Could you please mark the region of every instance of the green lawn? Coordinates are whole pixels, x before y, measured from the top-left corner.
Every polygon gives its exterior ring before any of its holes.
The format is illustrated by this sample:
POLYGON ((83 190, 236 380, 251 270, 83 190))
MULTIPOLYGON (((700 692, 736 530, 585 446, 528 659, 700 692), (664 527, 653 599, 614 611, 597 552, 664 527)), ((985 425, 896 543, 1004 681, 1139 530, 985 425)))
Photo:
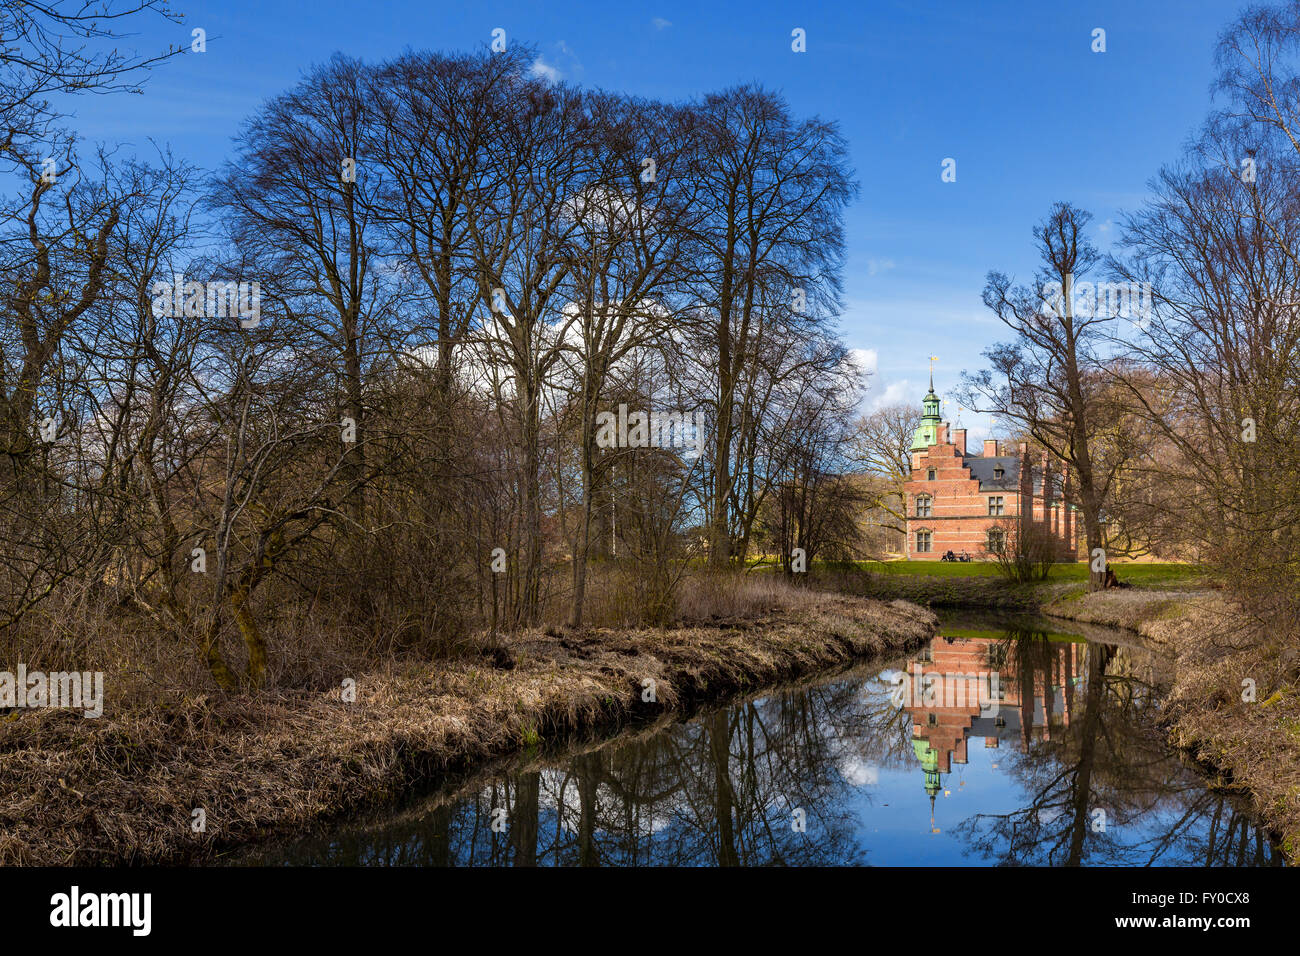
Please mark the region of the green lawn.
MULTIPOLYGON (((999 569, 995 562, 892 561, 888 562, 863 561, 856 564, 863 569, 880 573, 932 577, 999 577, 999 569)), ((1121 582, 1140 587, 1152 587, 1196 584, 1203 572, 1198 566, 1187 564, 1161 563, 1116 563, 1112 566, 1121 582)), ((1049 582, 1087 581, 1088 565, 1082 562, 1054 565, 1048 578, 1049 582)))

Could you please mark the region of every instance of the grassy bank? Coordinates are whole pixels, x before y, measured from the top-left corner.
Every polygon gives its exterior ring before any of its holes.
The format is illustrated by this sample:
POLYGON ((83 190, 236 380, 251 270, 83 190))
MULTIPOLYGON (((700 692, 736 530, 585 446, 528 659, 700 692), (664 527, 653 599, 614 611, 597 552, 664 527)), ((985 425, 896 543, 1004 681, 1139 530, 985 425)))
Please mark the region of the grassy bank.
POLYGON ((870 562, 814 567, 812 577, 815 587, 880 600, 902 600, 928 607, 1014 611, 1033 611, 1048 601, 1076 588, 1070 583, 1027 585, 1014 584, 980 569, 961 574, 947 571, 951 567, 966 569, 986 567, 972 564, 941 565, 945 573, 931 574, 912 571, 880 570, 870 562))
MULTIPOLYGON (((1007 582, 994 562, 886 562, 864 561, 814 567, 814 578, 822 587, 881 600, 901 599, 931 607, 1020 611, 1033 611, 1055 601, 1085 593, 1089 566, 1082 563, 1053 565, 1047 580, 1028 584, 1007 582)), ((1135 563, 1113 565, 1121 581, 1136 588, 1166 592, 1200 585, 1203 572, 1195 566, 1183 564, 1135 563)))
POLYGON ((52 710, 22 712, 0 722, 0 863, 57 865, 169 863, 204 860, 219 850, 298 830, 389 800, 407 790, 546 739, 647 719, 927 639, 935 633, 935 616, 912 605, 772 587, 761 602, 740 602, 737 615, 666 629, 529 630, 497 647, 492 657, 389 668, 356 675, 356 702, 345 703, 340 690, 248 696, 190 696, 167 705, 110 711, 96 720, 52 710), (206 827, 195 832, 195 810, 203 811, 206 827), (645 699, 653 680, 654 701, 645 699))
MULTIPOLYGON (((863 561, 854 563, 859 569, 880 574, 907 577, 956 578, 1000 578, 999 564, 991 561, 951 562, 927 561, 863 561)), ((1200 582, 1204 572, 1196 565, 1177 563, 1136 562, 1132 563, 1112 563, 1112 567, 1122 581, 1137 587, 1156 587, 1161 588, 1191 585, 1200 582)), ((1053 564, 1045 584, 1056 584, 1070 582, 1086 585, 1090 573, 1088 564, 1083 562, 1053 564)))
POLYGON ((1166 725, 1173 743, 1221 775, 1223 785, 1249 792, 1264 823, 1281 835, 1283 847, 1292 861, 1300 854, 1300 656, 1284 637, 1214 590, 1161 591, 1107 591, 1061 600, 1043 609, 1049 615, 1134 631, 1155 649, 1174 659, 1174 683, 1166 698, 1166 725))

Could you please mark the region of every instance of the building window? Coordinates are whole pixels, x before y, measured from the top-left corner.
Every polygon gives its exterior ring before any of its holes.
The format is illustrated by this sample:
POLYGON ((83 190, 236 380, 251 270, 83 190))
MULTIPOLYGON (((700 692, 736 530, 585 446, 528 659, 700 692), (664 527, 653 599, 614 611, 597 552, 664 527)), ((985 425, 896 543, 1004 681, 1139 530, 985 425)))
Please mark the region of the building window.
POLYGON ((1000 516, 1004 514, 1004 500, 1003 496, 990 496, 988 499, 988 516, 1000 516))
POLYGON ((931 508, 932 498, 927 495, 921 495, 916 497, 916 517, 921 518, 930 518, 932 513, 931 508))
POLYGON ((997 468, 996 466, 993 473, 995 479, 1002 479, 1005 474, 1005 469, 999 465, 997 468))
POLYGON ((927 481, 936 481, 936 468, 929 468, 927 471, 927 481))
POLYGON ((997 554, 1002 552, 1005 548, 1006 542, 1006 532, 1002 529, 995 528, 989 530, 987 534, 987 550, 991 553, 997 554))
POLYGON ((932 540, 930 531, 918 531, 916 534, 916 549, 918 553, 927 553, 931 551, 931 546, 932 540))
POLYGON ((937 715, 933 712, 929 712, 927 715, 927 720, 928 726, 932 727, 937 726, 937 715))

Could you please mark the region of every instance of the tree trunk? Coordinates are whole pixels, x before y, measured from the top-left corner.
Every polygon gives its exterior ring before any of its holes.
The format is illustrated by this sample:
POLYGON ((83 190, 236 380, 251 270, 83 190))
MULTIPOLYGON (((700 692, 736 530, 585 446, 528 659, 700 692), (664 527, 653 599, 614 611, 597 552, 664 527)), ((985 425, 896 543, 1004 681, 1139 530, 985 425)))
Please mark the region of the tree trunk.
POLYGON ((595 441, 593 429, 596 398, 589 386, 584 388, 582 400, 581 449, 581 480, 582 502, 580 521, 573 557, 573 594, 570 621, 571 627, 578 628, 583 624, 587 567, 590 548, 595 478, 595 441))
POLYGON ((515 801, 513 817, 510 828, 510 838, 513 850, 513 867, 535 867, 537 862, 537 847, 539 827, 540 772, 518 774, 515 779, 515 801))
POLYGON ((734 797, 729 773, 730 739, 729 714, 724 710, 719 710, 709 721, 709 740, 711 756, 715 772, 715 785, 714 790, 717 828, 718 832, 718 862, 720 866, 733 867, 740 865, 735 842, 733 813, 734 797))
POLYGON ((538 420, 539 405, 535 387, 530 377, 523 397, 522 420, 522 502, 524 531, 523 556, 520 585, 515 613, 517 624, 527 627, 536 623, 540 610, 540 584, 542 553, 540 485, 540 424, 538 420))
MULTIPOLYGON (((1081 754, 1073 781, 1071 842, 1066 866, 1078 866, 1082 861, 1085 834, 1090 821, 1089 804, 1091 793, 1091 782, 1096 760, 1097 740, 1101 724, 1106 665, 1110 654, 1099 645, 1089 645, 1088 686, 1085 698, 1085 712, 1080 734, 1081 754)), ((1050 673, 1046 680, 1046 693, 1051 694, 1050 673)))
POLYGON ((264 680, 267 666, 267 652, 265 640, 248 606, 248 594, 243 587, 236 589, 229 598, 229 603, 237 625, 245 643, 248 655, 246 674, 249 687, 254 690, 260 688, 264 680))

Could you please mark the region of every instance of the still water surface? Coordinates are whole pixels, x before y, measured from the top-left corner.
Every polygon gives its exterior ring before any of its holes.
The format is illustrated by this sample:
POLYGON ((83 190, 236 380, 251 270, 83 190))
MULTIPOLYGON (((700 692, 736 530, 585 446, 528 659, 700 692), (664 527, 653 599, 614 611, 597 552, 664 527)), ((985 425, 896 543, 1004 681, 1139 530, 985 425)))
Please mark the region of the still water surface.
POLYGON ((1156 721, 1163 663, 1118 634, 1103 634, 1105 642, 1060 632, 1063 625, 1027 619, 964 616, 945 619, 941 636, 910 653, 818 678, 683 720, 523 757, 373 819, 257 851, 243 862, 267 864, 476 866, 821 865, 1278 865, 1283 856, 1238 800, 1209 786, 1207 779, 1168 749, 1156 721))

